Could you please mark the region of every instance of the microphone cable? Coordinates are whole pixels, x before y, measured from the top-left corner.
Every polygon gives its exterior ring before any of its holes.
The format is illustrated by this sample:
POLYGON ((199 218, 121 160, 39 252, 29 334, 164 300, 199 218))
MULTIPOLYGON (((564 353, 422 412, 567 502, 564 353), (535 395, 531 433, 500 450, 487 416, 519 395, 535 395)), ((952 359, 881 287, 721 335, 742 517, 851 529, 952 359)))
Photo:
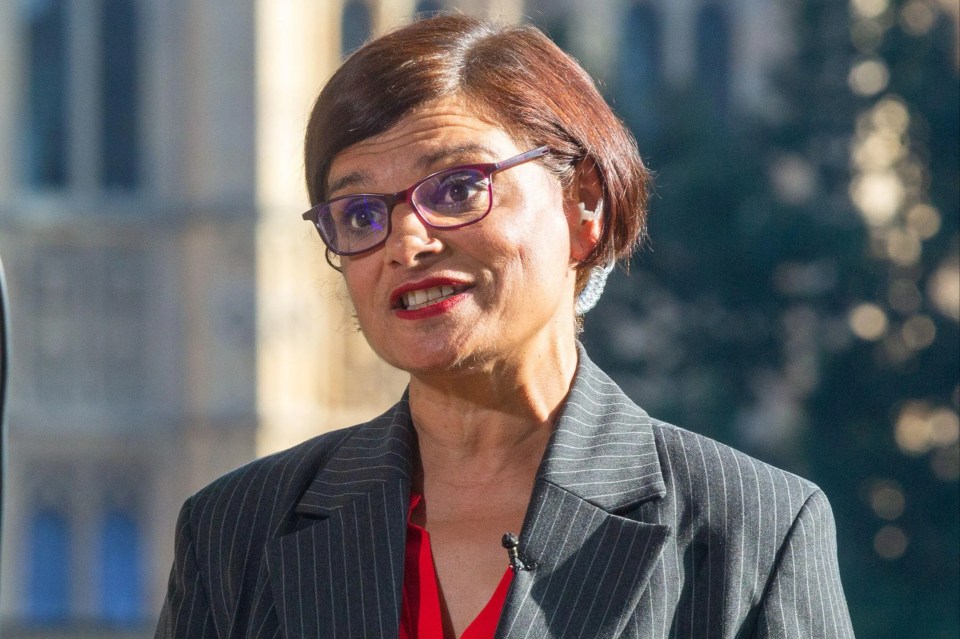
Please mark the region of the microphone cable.
POLYGON ((6 455, 6 438, 7 434, 5 420, 5 413, 9 372, 10 348, 11 339, 9 329, 9 308, 3 264, 0 258, 0 549, 2 545, 3 507, 5 489, 6 455))

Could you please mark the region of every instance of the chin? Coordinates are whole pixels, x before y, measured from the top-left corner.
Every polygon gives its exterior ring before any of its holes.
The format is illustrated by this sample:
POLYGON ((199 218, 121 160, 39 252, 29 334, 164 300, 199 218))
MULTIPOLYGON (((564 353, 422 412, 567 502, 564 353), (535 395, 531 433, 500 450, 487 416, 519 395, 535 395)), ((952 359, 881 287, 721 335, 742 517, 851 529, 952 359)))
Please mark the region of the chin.
POLYGON ((456 353, 444 352, 421 352, 413 356, 409 356, 390 358, 384 358, 387 363, 408 373, 415 376, 421 376, 442 373, 447 375, 463 370, 469 370, 473 368, 468 362, 469 358, 465 358, 456 353))
POLYGON ((450 376, 465 373, 475 372, 484 369, 486 359, 473 351, 459 347, 455 344, 445 343, 420 344, 416 347, 399 352, 392 350, 385 352, 378 351, 378 355, 389 364, 414 376, 429 376, 433 374, 442 374, 450 376))

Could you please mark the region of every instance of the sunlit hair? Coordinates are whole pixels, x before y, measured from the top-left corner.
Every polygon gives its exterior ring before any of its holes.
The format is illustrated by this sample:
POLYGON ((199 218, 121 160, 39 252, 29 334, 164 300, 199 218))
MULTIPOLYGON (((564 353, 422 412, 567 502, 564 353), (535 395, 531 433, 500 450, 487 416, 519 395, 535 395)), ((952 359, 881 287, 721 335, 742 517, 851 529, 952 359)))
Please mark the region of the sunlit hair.
POLYGON ((454 95, 462 96, 479 114, 503 127, 518 143, 530 148, 546 144, 553 151, 543 161, 559 177, 565 192, 569 193, 585 158, 591 158, 598 168, 603 192, 604 229, 599 243, 578 270, 577 292, 583 289, 590 267, 609 261, 610 257, 627 258, 645 237, 647 194, 649 175, 640 158, 634 139, 602 98, 589 74, 534 26, 503 26, 460 15, 429 18, 400 28, 367 43, 347 59, 322 90, 314 106, 306 132, 305 155, 306 180, 312 205, 325 200, 329 168, 336 155, 354 144, 384 132, 415 109, 431 101, 454 95))

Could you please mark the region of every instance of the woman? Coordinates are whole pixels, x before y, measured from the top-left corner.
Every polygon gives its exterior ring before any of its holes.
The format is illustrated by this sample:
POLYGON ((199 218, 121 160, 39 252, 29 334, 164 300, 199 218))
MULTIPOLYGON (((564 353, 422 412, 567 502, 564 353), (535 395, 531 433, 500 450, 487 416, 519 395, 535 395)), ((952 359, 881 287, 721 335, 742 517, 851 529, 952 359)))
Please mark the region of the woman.
POLYGON ((627 258, 643 236, 647 177, 632 139, 577 64, 532 27, 498 27, 463 17, 442 17, 411 24, 367 44, 346 61, 318 97, 306 134, 306 177, 313 208, 303 216, 314 223, 342 273, 365 338, 385 361, 410 373, 408 392, 389 412, 367 423, 326 434, 233 472, 187 500, 178 523, 176 560, 157 635, 161 637, 527 637, 852 637, 837 569, 832 513, 824 495, 811 484, 695 434, 655 421, 629 400, 588 358, 576 339, 579 316, 593 304, 615 259, 627 258))

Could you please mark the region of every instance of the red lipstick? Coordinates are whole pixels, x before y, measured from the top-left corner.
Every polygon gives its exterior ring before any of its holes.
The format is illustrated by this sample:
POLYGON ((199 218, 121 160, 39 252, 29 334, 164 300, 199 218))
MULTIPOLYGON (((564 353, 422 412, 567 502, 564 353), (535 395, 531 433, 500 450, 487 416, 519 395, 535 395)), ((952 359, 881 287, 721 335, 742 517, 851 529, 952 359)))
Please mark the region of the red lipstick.
POLYGON ((406 319, 420 319, 442 314, 463 300, 465 291, 469 289, 470 285, 462 281, 443 277, 435 277, 404 284, 391 291, 389 298, 391 307, 399 318, 406 319), (428 304, 420 308, 412 309, 405 308, 402 297, 411 291, 424 290, 445 286, 453 289, 453 294, 428 304))

